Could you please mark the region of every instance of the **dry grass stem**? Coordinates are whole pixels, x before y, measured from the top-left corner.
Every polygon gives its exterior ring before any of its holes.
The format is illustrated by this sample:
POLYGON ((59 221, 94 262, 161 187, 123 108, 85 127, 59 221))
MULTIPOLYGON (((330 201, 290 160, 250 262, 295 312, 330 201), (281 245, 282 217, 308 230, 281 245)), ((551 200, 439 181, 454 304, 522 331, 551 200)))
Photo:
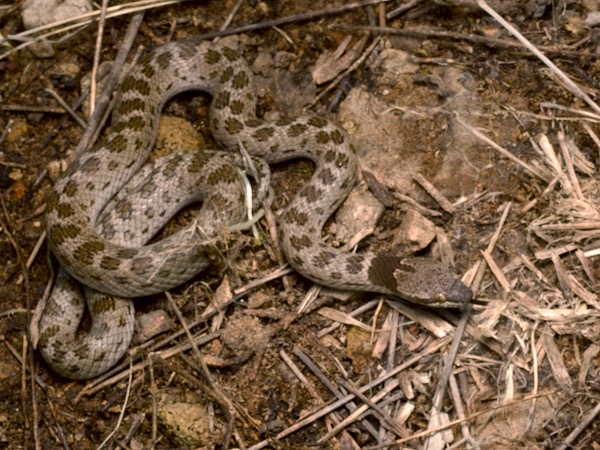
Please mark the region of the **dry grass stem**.
POLYGON ((505 293, 509 293, 511 290, 510 284, 499 267, 490 253, 486 251, 482 251, 481 253, 487 264, 492 273, 495 277, 502 287, 505 293))
POLYGON ((349 315, 333 308, 323 307, 318 310, 319 315, 320 315, 338 323, 356 327, 368 332, 372 331, 370 330, 372 328, 349 315))
POLYGON ((591 410, 581 419, 579 424, 567 437, 561 446, 557 447, 557 450, 566 450, 573 447, 573 443, 578 436, 593 422, 600 413, 600 403, 597 403, 595 407, 591 410))
POLYGON ((518 31, 515 27, 510 24, 483 0, 475 0, 476 4, 496 20, 501 25, 514 36, 530 51, 548 67, 564 84, 573 94, 582 99, 595 111, 600 114, 600 107, 575 83, 559 68, 518 31))
POLYGON ((406 303, 399 301, 388 299, 386 303, 404 316, 419 324, 438 338, 443 338, 449 335, 454 329, 454 327, 435 313, 427 310, 413 308, 406 303))
POLYGON ((49 93, 74 120, 84 129, 86 130, 87 124, 64 100, 55 90, 48 86, 45 90, 49 93))
MULTIPOLYGON (((486 253, 491 255, 496 244, 500 236, 501 231, 503 228, 511 208, 512 203, 508 202, 509 203, 504 204, 502 208, 503 213, 493 235, 492 236, 485 251, 486 253)), ((479 262, 473 276, 473 281, 469 284, 475 294, 479 291, 483 278, 485 272, 486 264, 484 263, 485 259, 484 259, 479 262)))
MULTIPOLYGON (((310 359, 308 355, 299 348, 295 346, 293 350, 295 354, 303 363, 335 397, 339 399, 343 398, 344 396, 343 392, 337 387, 335 383, 329 380, 321 369, 310 359)), ((365 428, 374 438, 378 438, 378 434, 374 427, 368 421, 364 420, 361 423, 365 428)), ((345 406, 348 411, 351 412, 355 411, 357 407, 353 401, 348 401, 345 406)), ((341 420, 336 413, 334 423, 339 424, 341 420)))
POLYGON ((573 186, 574 195, 576 199, 582 200, 584 198, 580 187, 578 178, 575 172, 571 155, 566 143, 565 138, 564 132, 559 131, 557 135, 563 158, 564 163, 566 166, 571 185, 573 186))
MULTIPOLYGON (((354 317, 360 315, 365 312, 377 306, 380 302, 377 300, 372 300, 347 314, 351 317, 354 317)), ((341 323, 336 322, 329 326, 320 330, 316 336, 320 338, 334 331, 340 327, 341 323)))
MULTIPOLYGON (((88 13, 61 21, 37 27, 15 35, 9 35, 5 38, 7 39, 25 42, 10 50, 0 54, 0 60, 1 60, 27 47, 32 43, 41 40, 75 29, 78 29, 92 23, 100 15, 100 11, 93 11, 88 13), (53 30, 44 34, 40 34, 46 30, 53 30)), ((146 10, 184 2, 190 0, 140 0, 142 1, 121 5, 117 5, 107 8, 106 19, 110 18, 142 12, 146 10)))
POLYGON ((96 34, 96 42, 92 69, 91 74, 90 86, 89 118, 93 115, 95 109, 97 82, 98 67, 100 63, 100 55, 102 47, 102 40, 106 19, 106 15, 108 4, 108 0, 102 0, 98 22, 98 30, 96 34))
POLYGON ((548 172, 525 162, 515 156, 507 150, 500 146, 476 129, 459 118, 458 122, 480 140, 496 150, 504 156, 517 164, 531 174, 543 180, 548 182, 552 180, 552 178, 548 172))
MULTIPOLYGON (((362 414, 368 411, 369 407, 373 407, 375 403, 379 402, 391 392, 399 386, 398 380, 392 380, 388 383, 386 383, 382 390, 369 399, 365 396, 361 396, 364 403, 349 415, 341 422, 320 438, 317 442, 317 444, 322 444, 326 442, 341 431, 343 429, 360 419, 362 414)), ((399 434, 403 431, 395 426, 394 425, 393 431, 399 434)), ((361 391, 352 389, 352 395, 361 394, 361 391)))

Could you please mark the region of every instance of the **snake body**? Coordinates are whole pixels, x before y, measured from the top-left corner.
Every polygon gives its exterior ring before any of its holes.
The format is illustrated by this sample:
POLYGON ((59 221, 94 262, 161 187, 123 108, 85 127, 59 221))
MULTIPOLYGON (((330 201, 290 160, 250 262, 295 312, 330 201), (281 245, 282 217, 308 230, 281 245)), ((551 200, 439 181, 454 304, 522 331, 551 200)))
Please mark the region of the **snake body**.
MULTIPOLYGON (((351 254, 322 243, 321 233, 325 222, 345 198, 355 182, 357 158, 345 132, 326 118, 309 115, 270 122, 257 118, 255 88, 251 70, 238 52, 226 46, 207 42, 181 41, 160 46, 140 61, 124 81, 112 126, 104 139, 88 152, 81 155, 55 185, 47 203, 46 224, 49 247, 63 268, 89 289, 101 292, 101 298, 147 296, 168 290, 186 281, 209 264, 212 246, 206 244, 206 237, 189 228, 151 245, 144 245, 159 225, 148 225, 143 238, 115 238, 113 230, 119 226, 101 216, 103 210, 122 211, 118 206, 105 207, 124 188, 131 200, 143 197, 128 184, 144 164, 153 145, 161 108, 169 97, 186 90, 201 90, 213 96, 209 113, 212 135, 227 151, 237 154, 241 148, 271 164, 297 158, 308 158, 316 164, 312 178, 294 197, 279 216, 278 225, 281 247, 288 261, 299 273, 320 284, 342 289, 382 292, 428 306, 451 307, 461 306, 471 298, 471 292, 446 266, 429 259, 399 257, 367 253, 351 254), (100 232, 98 222, 106 224, 100 232)), ((61 316, 47 307, 42 319, 51 324, 41 331, 40 343, 44 357, 63 375, 74 378, 86 378, 97 374, 80 368, 113 352, 114 342, 102 338, 102 329, 97 340, 76 352, 66 368, 60 360, 67 348, 57 349, 59 340, 56 336, 61 316), (92 358, 86 352, 91 344, 100 349, 92 358)), ((224 198, 223 193, 235 190, 238 180, 226 167, 231 162, 210 161, 215 164, 206 175, 205 184, 215 192, 210 202, 215 207, 199 221, 204 229, 212 221, 218 225, 236 220, 227 212, 238 208, 233 198, 224 198)), ((190 172, 199 173, 207 169, 206 155, 170 170, 163 167, 165 178, 186 178, 190 172)), ((115 314, 102 328, 114 330, 125 321, 113 302, 101 301, 92 316, 115 314)), ((147 196, 153 199, 146 208, 154 211, 158 202, 173 202, 164 198, 168 189, 160 188, 147 196)), ((157 223, 152 213, 146 222, 157 223)))
MULTIPOLYGON (((130 247, 142 246, 169 221, 174 214, 189 203, 202 200, 203 206, 192 225, 179 233, 194 233, 201 242, 218 234, 219 228, 238 223, 244 216, 243 206, 244 188, 241 182, 235 183, 237 167, 241 164, 240 158, 231 153, 204 151, 200 152, 176 154, 157 159, 145 165, 104 208, 95 226, 101 236, 130 247), (190 169, 202 161, 202 172, 190 169), (173 176, 180 173, 186 173, 185 177, 173 176)), ((101 374, 116 364, 128 348, 134 332, 135 314, 131 299, 112 296, 88 287, 82 286, 61 268, 39 324, 40 336, 39 348, 44 359, 58 373, 71 379, 87 379, 101 374), (86 303, 93 319, 90 331, 76 339, 86 303)), ((265 195, 270 177, 269 169, 262 160, 254 160, 255 167, 262 176, 255 207, 265 195)))

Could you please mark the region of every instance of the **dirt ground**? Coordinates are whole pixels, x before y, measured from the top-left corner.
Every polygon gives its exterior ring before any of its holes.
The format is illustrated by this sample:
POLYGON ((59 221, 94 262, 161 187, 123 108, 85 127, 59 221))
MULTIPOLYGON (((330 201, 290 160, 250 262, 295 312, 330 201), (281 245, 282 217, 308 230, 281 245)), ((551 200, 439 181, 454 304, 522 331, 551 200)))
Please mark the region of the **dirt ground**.
MULTIPOLYGON (((260 115, 272 118, 309 112, 330 117, 345 128, 354 141, 360 160, 360 179, 347 204, 325 227, 323 238, 336 247, 372 226, 356 251, 418 254, 447 260, 475 293, 476 302, 464 310, 427 310, 379 295, 317 291, 310 282, 295 273, 277 273, 284 263, 267 221, 260 221, 261 240, 245 233, 230 244, 223 263, 170 292, 200 350, 190 350, 177 313, 165 295, 135 300, 141 329, 151 337, 138 337, 126 361, 108 375, 88 382, 72 382, 53 373, 27 342, 30 314, 53 280, 43 236, 45 202, 57 173, 68 164, 84 130, 48 91, 53 90, 87 120, 80 80, 91 71, 98 27, 95 23, 64 39, 53 38, 53 52, 42 59, 26 48, 6 54, 23 41, 9 38, 0 48, 0 449, 96 449, 108 438, 104 448, 140 449, 209 448, 441 448, 555 448, 600 449, 600 300, 597 295, 600 186, 596 167, 600 113, 592 104, 598 93, 600 30, 595 24, 598 1, 502 0, 489 3, 592 99, 587 102, 571 92, 567 81, 538 59, 487 13, 466 1, 421 0, 397 15, 383 20, 403 4, 394 1, 247 30, 225 38, 245 55, 258 79, 260 115), (310 72, 324 52, 333 52, 348 36, 359 60, 343 79, 316 84, 310 72), (156 322, 167 329, 153 337, 149 330, 156 322), (300 313, 307 292, 318 296, 300 313), (217 314, 202 316, 219 304, 225 304, 217 314), (364 405, 359 420, 346 419, 364 405)), ((233 10, 236 1, 185 2, 147 10, 131 51, 218 30, 233 10)), ((165 106, 161 148, 213 145, 206 122, 209 96, 184 92, 165 106)), ((274 2, 244 1, 228 29, 344 5, 344 1, 284 1, 274 2)), ((312 164, 302 161, 274 166, 275 214, 310 176, 312 164)), ((129 14, 106 19, 100 61, 114 61, 131 18, 129 14)), ((19 6, 0 4, 0 35, 12 37, 24 32, 19 6)), ((188 210, 179 214, 166 233, 193 217, 188 210)))

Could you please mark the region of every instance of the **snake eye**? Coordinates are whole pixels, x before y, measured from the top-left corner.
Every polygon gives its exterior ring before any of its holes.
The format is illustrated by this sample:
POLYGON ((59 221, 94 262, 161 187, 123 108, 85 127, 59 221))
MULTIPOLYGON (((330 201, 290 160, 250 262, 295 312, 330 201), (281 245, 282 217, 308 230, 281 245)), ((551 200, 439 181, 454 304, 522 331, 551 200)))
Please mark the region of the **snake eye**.
POLYGON ((434 297, 434 301, 438 303, 442 303, 447 301, 447 296, 442 293, 436 293, 434 297))

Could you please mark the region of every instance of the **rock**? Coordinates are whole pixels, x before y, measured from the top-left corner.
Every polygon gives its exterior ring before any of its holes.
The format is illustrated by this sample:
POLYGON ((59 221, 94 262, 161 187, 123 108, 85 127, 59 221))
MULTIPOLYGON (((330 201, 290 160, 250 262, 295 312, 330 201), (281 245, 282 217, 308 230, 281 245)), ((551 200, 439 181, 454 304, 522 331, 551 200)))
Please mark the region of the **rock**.
POLYGON ((479 175, 474 167, 481 156, 480 144, 472 134, 466 131, 462 121, 476 126, 481 117, 480 104, 476 90, 470 90, 474 83, 472 77, 443 68, 432 72, 439 84, 416 85, 411 74, 399 75, 394 86, 382 88, 381 92, 371 93, 360 87, 352 89, 340 106, 339 119, 354 141, 360 160, 359 169, 368 171, 387 188, 409 196, 420 202, 431 200, 412 182, 413 174, 426 172, 435 185, 443 187, 443 195, 450 197, 463 195, 476 189, 479 175))
POLYGON ((348 196, 336 213, 335 217, 337 226, 336 229, 336 238, 341 242, 347 242, 358 233, 367 229, 374 229, 384 211, 384 207, 371 192, 354 189, 348 196))
POLYGON ((92 0, 25 0, 21 9, 23 24, 26 29, 34 28, 54 22, 66 20, 72 17, 84 14, 92 10, 92 0))
POLYGON ((288 69, 293 63, 297 56, 293 53, 284 51, 278 51, 275 55, 273 59, 274 67, 278 69, 288 69))
POLYGON ((398 249, 398 253, 405 254, 418 252, 428 246, 436 238, 436 229, 435 224, 414 210, 409 209, 406 213, 401 224, 394 232, 393 246, 398 249))
POLYGON ((207 406, 196 393, 186 390, 167 390, 159 393, 157 403, 157 417, 166 434, 176 445, 188 448, 197 448, 201 447, 212 448, 221 441, 223 437, 224 427, 217 417, 210 418, 207 406), (211 420, 214 425, 211 427, 211 420))
POLYGON ((252 66, 254 73, 259 74, 263 76, 268 76, 272 71, 273 64, 274 64, 272 55, 266 51, 259 53, 252 66))
POLYGON ((174 325, 173 321, 164 310, 156 310, 137 316, 136 318, 135 333, 133 339, 133 343, 137 345, 144 343, 155 336, 171 329, 174 325))
POLYGON ((390 107, 365 90, 359 87, 351 90, 347 98, 341 103, 339 117, 355 144, 360 160, 360 169, 369 171, 385 186, 410 195, 414 195, 418 193, 413 184, 411 174, 419 171, 424 156, 420 154, 411 154, 404 150, 405 145, 404 140, 405 132, 403 123, 393 114, 381 114, 390 107))
POLYGON ((585 25, 589 27, 593 27, 598 25, 599 23, 600 25, 600 12, 594 11, 595 12, 590 12, 587 16, 585 20, 585 25))
POLYGON ((47 167, 49 178, 54 182, 56 182, 64 171, 68 168, 68 161, 64 159, 59 160, 55 160, 50 162, 47 167))
POLYGON ((309 74, 293 73, 286 70, 277 70, 274 75, 270 77, 270 83, 268 84, 269 92, 279 111, 283 111, 288 117, 294 117, 301 114, 305 106, 311 103, 316 94, 316 86, 309 74))
POLYGON ((265 51, 259 54, 252 67, 256 75, 257 91, 261 97, 267 94, 271 97, 276 106, 275 110, 283 113, 290 118, 302 114, 304 107, 312 102, 316 94, 316 86, 310 75, 304 72, 293 73, 290 69, 296 58, 296 54, 280 51, 273 56, 265 51))
POLYGON ((46 40, 42 40, 33 42, 27 47, 37 58, 42 59, 46 59, 54 57, 55 54, 53 46, 46 40))
POLYGON ((269 14, 270 10, 270 9, 267 3, 265 2, 259 2, 256 6, 255 8, 263 14, 265 15, 269 14))
POLYGON ((348 48, 352 38, 349 34, 339 45, 335 51, 323 51, 318 58, 314 66, 311 70, 311 75, 315 83, 319 85, 334 79, 351 66, 353 62, 359 58, 367 41, 367 36, 363 36, 352 48, 348 48))
POLYGON ((467 89, 473 89, 476 87, 473 77, 465 72, 453 67, 440 71, 435 71, 435 73, 428 74, 415 77, 415 81, 420 83, 427 84, 434 89, 437 94, 443 98, 452 98, 461 94, 467 89))
MULTIPOLYGON (((92 10, 92 0, 25 0, 21 8, 21 13, 23 24, 26 29, 31 29, 51 23, 67 20, 72 17, 79 16, 92 10)), ((35 56, 39 58, 48 58, 54 56, 54 51, 52 46, 47 40, 44 40, 33 43, 28 47, 35 56)))
POLYGON ((365 369, 365 367, 369 367, 372 362, 372 354, 373 346, 371 342, 371 335, 368 331, 361 330, 355 327, 349 327, 346 337, 347 337, 346 348, 346 354, 352 361, 353 370, 357 373, 362 373, 365 369))

